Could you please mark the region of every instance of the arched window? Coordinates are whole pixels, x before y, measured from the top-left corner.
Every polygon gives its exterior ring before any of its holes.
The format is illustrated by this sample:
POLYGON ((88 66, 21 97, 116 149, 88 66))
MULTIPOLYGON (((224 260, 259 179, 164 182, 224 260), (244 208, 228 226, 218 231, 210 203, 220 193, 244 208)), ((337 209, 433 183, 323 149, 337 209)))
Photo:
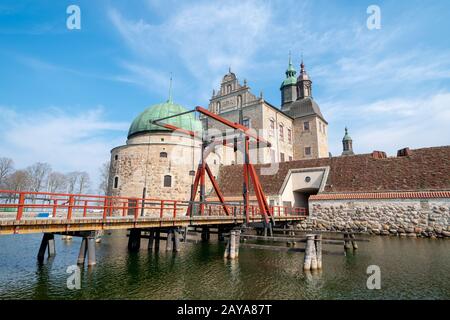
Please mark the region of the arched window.
POLYGON ((114 157, 115 160, 118 160, 118 156, 117 153, 114 157))
POLYGON ((229 84, 227 87, 227 93, 230 93, 232 88, 231 84, 230 86, 229 84))
POLYGON ((113 188, 116 189, 118 188, 119 179, 120 178, 116 176, 114 179, 114 183, 113 188))
POLYGON ((218 101, 216 107, 216 113, 220 113, 221 111, 221 105, 220 101, 218 101))
POLYGON ((164 178, 164 187, 171 187, 172 183, 172 177, 169 175, 165 175, 164 178))
POLYGON ((160 154, 160 158, 167 158, 168 155, 167 152, 161 152, 160 154))

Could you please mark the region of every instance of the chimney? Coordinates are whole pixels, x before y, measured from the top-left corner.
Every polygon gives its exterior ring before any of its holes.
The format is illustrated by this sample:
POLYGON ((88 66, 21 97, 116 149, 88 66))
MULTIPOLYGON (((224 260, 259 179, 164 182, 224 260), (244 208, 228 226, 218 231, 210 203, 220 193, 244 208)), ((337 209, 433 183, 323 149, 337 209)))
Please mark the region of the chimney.
POLYGON ((409 147, 408 147, 401 149, 397 151, 397 157, 403 157, 410 156, 412 153, 409 147))
POLYGON ((377 159, 382 159, 387 158, 387 156, 385 152, 381 151, 373 151, 372 154, 372 158, 377 159))

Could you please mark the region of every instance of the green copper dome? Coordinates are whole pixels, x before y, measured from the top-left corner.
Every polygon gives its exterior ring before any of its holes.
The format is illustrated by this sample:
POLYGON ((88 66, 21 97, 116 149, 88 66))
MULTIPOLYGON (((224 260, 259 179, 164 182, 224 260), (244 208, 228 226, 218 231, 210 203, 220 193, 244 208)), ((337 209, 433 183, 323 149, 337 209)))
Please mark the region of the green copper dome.
POLYGON ((289 63, 288 68, 285 73, 286 73, 286 78, 281 85, 281 89, 286 86, 292 85, 296 85, 297 81, 296 75, 296 71, 291 61, 291 57, 289 55, 289 63))
MULTIPOLYGON (((189 111, 181 105, 173 103, 170 97, 167 102, 154 105, 148 108, 139 115, 132 123, 128 133, 128 138, 136 134, 157 131, 170 131, 170 130, 151 123, 151 121, 189 111)), ((195 118, 193 112, 165 120, 162 122, 167 123, 186 130, 197 131, 201 131, 202 127, 201 122, 195 118)))
POLYGON ((345 130, 345 134, 343 140, 344 141, 351 141, 352 139, 348 133, 348 130, 346 126, 345 130))

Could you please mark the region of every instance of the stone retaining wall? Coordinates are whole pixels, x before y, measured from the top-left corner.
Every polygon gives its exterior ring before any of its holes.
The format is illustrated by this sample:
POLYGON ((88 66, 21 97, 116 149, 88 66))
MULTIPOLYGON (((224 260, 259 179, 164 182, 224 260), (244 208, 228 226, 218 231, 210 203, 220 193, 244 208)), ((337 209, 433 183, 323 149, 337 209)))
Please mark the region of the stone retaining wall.
POLYGON ((305 221, 297 225, 297 228, 305 230, 342 231, 346 230, 361 231, 379 235, 390 235, 410 237, 417 237, 446 238, 450 237, 450 199, 404 199, 369 200, 360 199, 356 200, 310 200, 309 205, 310 217, 305 221))

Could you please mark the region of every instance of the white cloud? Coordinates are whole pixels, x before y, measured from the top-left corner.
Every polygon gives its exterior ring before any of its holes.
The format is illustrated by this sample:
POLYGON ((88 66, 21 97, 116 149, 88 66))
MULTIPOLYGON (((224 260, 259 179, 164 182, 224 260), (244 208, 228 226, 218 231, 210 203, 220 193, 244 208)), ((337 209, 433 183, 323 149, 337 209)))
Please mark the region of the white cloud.
POLYGON ((329 105, 330 109, 337 110, 330 125, 334 128, 330 138, 330 143, 333 148, 332 153, 340 154, 341 149, 339 144, 334 143, 342 138, 344 125, 349 125, 355 151, 359 153, 364 153, 376 150, 386 151, 391 155, 395 155, 396 151, 404 147, 417 148, 435 146, 450 145, 450 92, 441 92, 429 97, 424 95, 413 98, 394 98, 378 101, 364 105, 340 104, 336 106, 329 105), (352 113, 358 109, 357 116, 352 113))
MULTIPOLYGON (((136 82, 140 82, 142 75, 139 69, 152 69, 152 73, 158 73, 154 66, 154 61, 158 61, 158 67, 166 72, 175 71, 175 79, 181 79, 178 75, 186 71, 196 79, 197 88, 212 90, 213 82, 217 82, 230 66, 236 71, 243 71, 251 65, 251 60, 266 41, 266 36, 270 32, 271 20, 271 12, 268 4, 254 1, 237 2, 212 2, 209 1, 186 5, 179 4, 170 17, 161 24, 153 24, 142 19, 134 21, 125 17, 115 9, 109 9, 109 17, 121 35, 133 51, 142 61, 137 68, 127 69, 134 72, 136 82), (180 70, 180 60, 182 65, 180 70)), ((185 80, 185 84, 189 86, 189 81, 185 80)), ((198 90, 194 93, 198 97, 198 90)))
POLYGON ((109 152, 111 148, 124 143, 123 138, 128 127, 127 123, 105 121, 101 106, 87 112, 69 113, 53 107, 31 112, 16 111, 12 108, 0 106, 0 113, 4 116, 0 117, 0 155, 12 158, 18 168, 25 167, 35 162, 49 162, 55 170, 66 172, 71 171, 86 171, 90 174, 93 181, 93 190, 97 190, 98 174, 98 169, 103 162, 109 160, 109 152))

